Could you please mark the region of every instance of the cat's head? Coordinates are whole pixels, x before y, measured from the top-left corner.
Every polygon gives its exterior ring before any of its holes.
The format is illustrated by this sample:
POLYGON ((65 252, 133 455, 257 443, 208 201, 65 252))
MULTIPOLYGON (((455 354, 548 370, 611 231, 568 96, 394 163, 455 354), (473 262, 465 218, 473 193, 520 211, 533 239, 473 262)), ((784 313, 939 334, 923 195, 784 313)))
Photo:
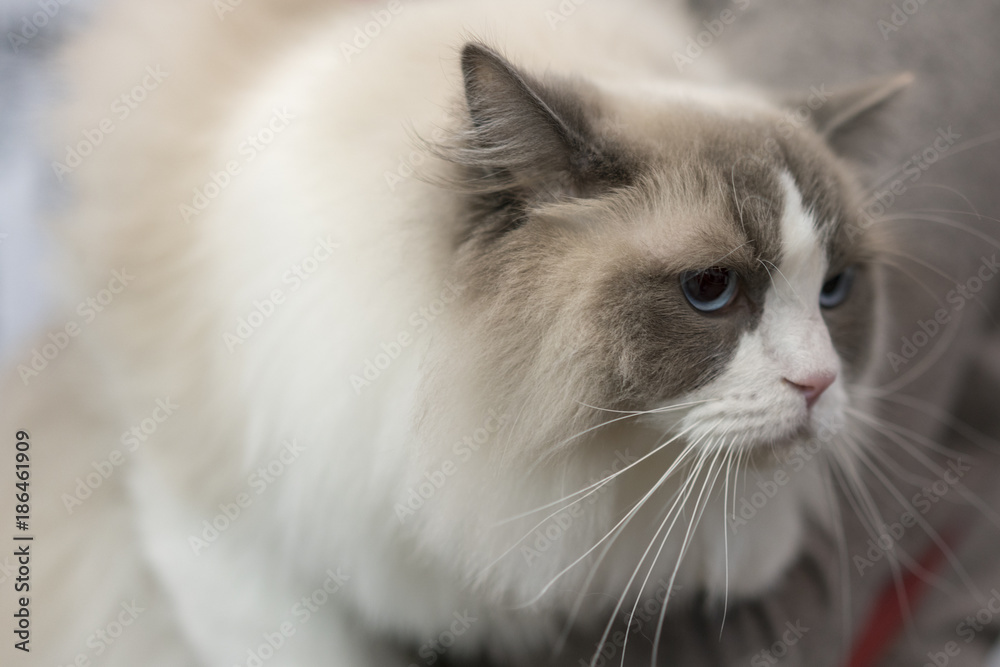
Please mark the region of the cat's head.
POLYGON ((484 45, 469 44, 461 56, 469 118, 463 136, 445 149, 457 167, 467 215, 457 242, 457 279, 465 286, 463 310, 456 320, 463 334, 462 362, 475 369, 475 385, 504 408, 541 412, 546 421, 530 423, 532 431, 555 434, 595 408, 633 411, 697 402, 685 415, 698 435, 738 434, 748 445, 782 444, 811 430, 819 419, 837 419, 850 385, 865 370, 875 317, 874 246, 865 231, 855 184, 833 147, 840 133, 879 106, 908 82, 900 76, 837 95, 816 89, 798 110, 767 105, 763 99, 680 83, 629 85, 558 78, 535 79, 484 45))
MULTIPOLYGON (((433 400, 423 416, 426 424, 440 424, 433 411, 446 410, 448 423, 475 427, 475 416, 463 422, 455 414, 508 414, 508 432, 491 449, 493 468, 536 469, 544 460, 574 466, 596 449, 608 451, 630 440, 623 430, 632 424, 666 433, 684 433, 675 450, 736 449, 768 453, 812 436, 821 425, 841 423, 855 384, 865 371, 875 331, 877 300, 876 249, 859 214, 857 185, 834 146, 909 81, 904 75, 833 95, 820 88, 791 108, 758 96, 669 81, 617 82, 531 76, 489 48, 471 43, 462 52, 466 116, 460 136, 442 148, 463 205, 455 243, 455 279, 465 287, 446 334, 436 339, 428 369, 433 400)), ((561 481, 569 494, 574 482, 561 481)))

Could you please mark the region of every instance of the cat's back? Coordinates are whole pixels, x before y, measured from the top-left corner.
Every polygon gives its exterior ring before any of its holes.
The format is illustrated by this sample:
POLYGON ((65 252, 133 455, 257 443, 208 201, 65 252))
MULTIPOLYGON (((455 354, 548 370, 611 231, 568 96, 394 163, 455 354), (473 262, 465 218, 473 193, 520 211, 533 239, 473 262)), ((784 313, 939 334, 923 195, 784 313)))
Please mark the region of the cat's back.
POLYGON ((457 51, 473 35, 489 40, 533 72, 583 75, 608 82, 669 74, 673 50, 687 32, 669 4, 640 0, 543 5, 533 2, 391 2, 380 3, 163 3, 157 12, 111 1, 64 56, 71 93, 62 115, 56 153, 67 157, 53 168, 77 200, 61 231, 73 252, 89 259, 67 271, 75 284, 101 286, 110 267, 135 269, 136 281, 105 322, 111 347, 127 354, 163 387, 164 377, 200 376, 206 385, 206 359, 224 358, 207 367, 245 366, 253 353, 283 356, 279 349, 313 349, 320 332, 336 332, 340 355, 329 375, 345 379, 356 373, 358 363, 379 352, 380 339, 408 328, 407 319, 446 288, 449 252, 461 232, 454 194, 425 182, 429 159, 417 138, 439 140, 455 129, 455 109, 462 103, 457 51), (174 356, 158 374, 150 348, 187 348, 188 369, 180 368, 174 356), (274 309, 281 322, 254 325, 274 309), (101 134, 100 146, 82 146, 95 131, 101 134), (333 308, 315 309, 317 302, 337 304, 333 308))

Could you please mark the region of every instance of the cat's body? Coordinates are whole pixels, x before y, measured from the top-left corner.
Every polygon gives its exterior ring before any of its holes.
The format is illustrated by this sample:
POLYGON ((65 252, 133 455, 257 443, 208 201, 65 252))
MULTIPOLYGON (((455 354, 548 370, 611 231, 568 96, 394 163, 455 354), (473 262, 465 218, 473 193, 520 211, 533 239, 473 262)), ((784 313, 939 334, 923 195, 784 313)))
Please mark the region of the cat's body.
MULTIPOLYGON (((546 653, 569 618, 599 638, 606 618, 669 588, 681 609, 705 593, 713 604, 765 594, 800 553, 807 525, 834 521, 823 454, 788 480, 747 530, 726 531, 724 506, 737 500, 729 485, 770 479, 772 445, 781 452, 843 422, 845 407, 863 407, 850 390, 866 369, 876 308, 875 249, 860 231, 855 187, 844 166, 811 127, 836 118, 834 103, 813 108, 809 123, 790 125, 782 108, 760 93, 734 90, 701 62, 698 82, 675 75, 673 56, 690 34, 688 19, 662 2, 588 3, 558 14, 532 3, 423 3, 279 10, 241 6, 220 15, 205 6, 177 6, 141 30, 140 10, 121 7, 72 53, 93 68, 113 32, 122 49, 150 56, 78 84, 88 91, 73 113, 67 144, 108 116, 108 102, 145 80, 146 95, 66 180, 81 198, 65 231, 79 279, 95 294, 118 272, 115 297, 44 371, 15 379, 15 420, 24 420, 41 455, 37 474, 54 504, 37 509, 46 528, 36 602, 40 645, 54 660, 69 663, 77 651, 110 664, 250 664, 270 644, 269 665, 389 665, 410 657, 525 661, 546 653), (728 325, 685 304, 676 276, 723 264, 746 278, 744 316, 728 325), (146 611, 99 655, 86 637, 132 599, 146 611), (818 297, 826 282, 857 264, 853 301, 821 312, 818 297), (114 449, 126 460, 86 495, 76 487, 114 449), (658 529, 677 492, 692 494, 662 549, 658 529), (696 475, 683 466, 654 493, 650 492, 689 442, 688 461, 703 464, 696 475), (68 621, 53 614, 57 599, 91 604, 68 621), (614 540, 601 541, 649 491, 651 496, 614 540), (739 476, 728 453, 759 444, 739 476), (505 522, 583 489, 573 510, 557 505, 505 522), (472 34, 509 55, 509 62, 485 45, 462 48, 472 34), (630 411, 686 406, 633 419, 630 411), (686 437, 643 458, 680 430, 686 437), (183 45, 164 24, 193 34, 183 45), (109 583, 95 592, 93 579, 103 568, 109 583), (628 467, 608 486, 589 486, 628 467)), ((903 85, 898 81, 871 90, 875 106, 903 85)))

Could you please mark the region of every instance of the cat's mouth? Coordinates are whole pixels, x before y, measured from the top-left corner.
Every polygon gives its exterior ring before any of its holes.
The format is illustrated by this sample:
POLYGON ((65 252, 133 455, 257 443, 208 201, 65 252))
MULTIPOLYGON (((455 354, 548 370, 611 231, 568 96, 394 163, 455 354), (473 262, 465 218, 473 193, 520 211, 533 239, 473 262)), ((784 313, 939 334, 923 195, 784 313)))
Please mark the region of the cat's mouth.
MULTIPOLYGON (((697 423, 690 429, 689 441, 698 441, 709 447, 726 446, 739 447, 751 452, 759 450, 787 450, 814 437, 814 427, 808 413, 797 415, 789 415, 779 420, 765 410, 736 412, 729 414, 715 411, 710 415, 700 415, 690 414, 687 420, 689 424, 697 419, 697 423)), ((686 427, 682 421, 681 428, 686 427)))
POLYGON ((742 447, 747 452, 746 461, 751 465, 763 467, 782 464, 797 450, 804 447, 808 448, 812 451, 817 451, 822 448, 823 444, 818 436, 814 427, 808 421, 789 427, 786 432, 754 440, 748 439, 742 447))

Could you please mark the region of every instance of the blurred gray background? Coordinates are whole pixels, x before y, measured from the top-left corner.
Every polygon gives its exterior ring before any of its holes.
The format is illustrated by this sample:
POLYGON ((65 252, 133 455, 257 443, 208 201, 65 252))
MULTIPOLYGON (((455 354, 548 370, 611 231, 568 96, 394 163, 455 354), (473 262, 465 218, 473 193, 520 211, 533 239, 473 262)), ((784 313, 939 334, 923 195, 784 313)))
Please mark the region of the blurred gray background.
POLYGON ((45 58, 78 25, 93 2, 89 0, 69 0, 64 6, 55 1, 50 17, 35 0, 0 0, 0 117, 0 270, 0 359, 4 363, 17 362, 10 358, 14 350, 23 349, 30 337, 43 323, 51 303, 51 295, 45 267, 51 262, 49 235, 42 221, 60 199, 57 185, 43 150, 41 132, 46 112, 59 97, 56 82, 46 75, 45 58), (24 34, 32 34, 25 21, 38 31, 23 44, 19 39, 24 34), (46 19, 32 17, 42 11, 46 19))

